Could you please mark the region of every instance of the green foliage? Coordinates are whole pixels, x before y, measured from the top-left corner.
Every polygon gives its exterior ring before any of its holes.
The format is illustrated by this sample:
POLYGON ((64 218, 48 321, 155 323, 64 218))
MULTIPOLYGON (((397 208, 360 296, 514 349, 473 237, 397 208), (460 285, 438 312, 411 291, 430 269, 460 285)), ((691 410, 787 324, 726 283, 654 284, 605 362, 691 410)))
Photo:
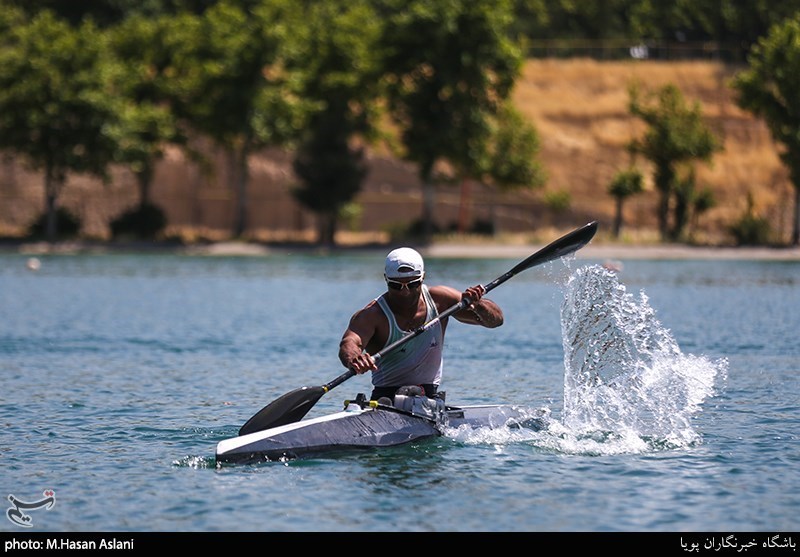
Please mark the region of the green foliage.
MULTIPOLYGON (((57 237, 51 239, 71 239, 77 237, 81 229, 82 225, 81 219, 65 208, 59 207, 55 210, 56 228, 55 233, 57 237)), ((38 239, 45 239, 52 240, 48 237, 48 213, 44 211, 31 225, 28 230, 29 235, 33 238, 38 239)))
POLYGON ((644 191, 643 178, 641 171, 635 168, 631 168, 619 172, 615 175, 608 187, 608 193, 612 196, 618 199, 625 199, 629 197, 640 193, 644 191))
POLYGON ((33 169, 44 172, 46 209, 51 215, 48 236, 53 240, 57 231, 52 228, 58 197, 69 173, 89 173, 108 180, 108 168, 115 156, 124 127, 120 114, 124 113, 124 96, 116 89, 121 69, 110 54, 107 37, 88 20, 75 29, 46 10, 37 14, 26 24, 12 26, 0 38, 0 148, 22 156, 33 169))
POLYGON ((706 212, 717 205, 716 198, 712 189, 706 187, 695 194, 693 201, 693 209, 695 214, 698 215, 702 214, 706 212))
POLYGON ((114 160, 128 167, 136 176, 139 189, 139 202, 142 207, 149 206, 151 185, 156 166, 165 156, 165 147, 169 144, 186 145, 187 138, 178 121, 177 115, 170 105, 172 89, 171 78, 174 74, 173 55, 175 50, 170 42, 175 37, 170 33, 173 22, 173 18, 161 17, 152 19, 133 14, 120 24, 110 29, 111 48, 126 70, 120 78, 120 90, 130 102, 126 103, 120 113, 120 142, 114 160))
POLYGON ((345 225, 350 231, 355 231, 359 230, 359 226, 363 213, 363 206, 358 203, 352 202, 344 205, 341 209, 338 216, 345 225))
MULTIPOLYGON (((545 172, 536 159, 540 148, 537 130, 512 108, 508 98, 521 69, 525 35, 529 38, 674 38, 677 30, 687 37, 752 42, 772 27, 751 52, 750 66, 735 82, 742 106, 764 117, 775 138, 787 148, 783 156, 796 187, 800 182, 800 35, 799 0, 740 3, 708 0, 576 2, 572 0, 502 0, 495 2, 404 0, 336 0, 310 3, 287 0, 94 0, 85 3, 50 0, 0 0, 0 148, 17 154, 45 176, 47 202, 53 210, 69 173, 89 173, 106 178, 110 162, 122 163, 135 172, 145 206, 154 169, 168 144, 186 145, 187 136, 202 133, 229 150, 241 176, 237 199, 244 205, 249 153, 277 144, 298 150, 297 169, 303 181, 296 193, 301 204, 335 222, 358 193, 365 170, 361 146, 379 136, 380 100, 384 92, 408 159, 417 163, 427 192, 425 206, 433 206, 432 170, 443 161, 461 178, 475 178, 503 189, 544 186, 545 172)), ((689 172, 696 160, 708 161, 720 145, 703 123, 699 108, 687 106, 676 87, 665 87, 650 106, 633 94, 630 109, 650 126, 647 135, 631 146, 656 164, 655 184, 662 196, 658 220, 664 234, 678 235, 689 210, 696 216, 708 209, 689 172)), ((553 209, 569 205, 569 201, 548 193, 553 209)), ((800 208, 796 209, 794 243, 800 242, 800 208)), ((620 199, 634 194, 623 189, 609 192, 620 199)), ((427 208, 422 220, 430 227, 432 215, 427 208)))
POLYGON ((139 167, 151 165, 156 160, 163 158, 163 149, 165 142, 184 143, 186 139, 179 129, 176 116, 170 105, 175 69, 173 58, 175 47, 169 42, 175 38, 171 33, 173 18, 146 19, 142 17, 132 16, 110 30, 111 46, 117 59, 124 65, 125 70, 120 79, 120 88, 132 102, 126 105, 125 122, 127 126, 117 159, 127 164, 136 172, 140 171, 139 167))
MULTIPOLYGON (((761 0, 757 2, 736 2, 729 0, 677 0, 673 2, 655 2, 651 0, 605 0, 601 2, 580 2, 573 0, 513 0, 514 19, 510 32, 515 36, 521 35, 536 39, 558 38, 589 39, 623 39, 712 40, 749 44, 766 34, 770 26, 792 16, 800 10, 800 0, 761 0)), ((219 0, 3 0, 3 3, 23 9, 30 15, 49 9, 75 26, 89 16, 99 25, 104 26, 115 24, 132 15, 140 15, 149 18, 185 12, 200 14, 217 4, 219 0)), ((266 1, 265 0, 238 0, 241 7, 250 10, 266 1)), ((320 2, 306 2, 305 7, 309 9, 320 2)))
POLYGON ((768 219, 756 215, 754 199, 751 192, 747 193, 747 206, 745 211, 738 221, 730 226, 730 232, 734 237, 737 245, 768 245, 771 235, 771 229, 768 219))
POLYGON ((7 0, 0 0, 0 37, 10 37, 10 34, 15 27, 25 25, 26 20, 24 12, 21 8, 7 4, 7 0))
POLYGON ((562 213, 569 209, 572 201, 570 192, 565 190, 560 190, 558 191, 549 191, 544 194, 544 202, 549 209, 556 213, 562 213))
MULTIPOLYGON (((640 117, 649 127, 643 138, 631 141, 630 150, 634 153, 641 153, 656 164, 672 166, 677 163, 693 160, 709 160, 713 153, 721 149, 720 141, 704 122, 699 102, 688 104, 679 88, 671 83, 662 88, 654 95, 647 95, 649 98, 643 100, 637 84, 631 87, 629 108, 632 115, 640 117)), ((671 185, 656 181, 656 185, 661 189, 669 189, 671 185)))
POLYGON ((519 45, 508 38, 507 31, 513 15, 508 1, 484 3, 466 1, 438 2, 397 0, 386 2, 388 14, 385 34, 386 62, 391 106, 395 120, 402 124, 404 144, 410 160, 420 163, 425 182, 436 160, 443 157, 457 166, 471 167, 474 160, 483 156, 491 118, 499 111, 521 70, 522 54, 519 45))
POLYGON ((619 237, 622 228, 623 220, 623 208, 624 202, 627 198, 640 193, 644 191, 644 180, 641 172, 638 168, 633 167, 617 172, 608 187, 608 193, 616 199, 616 210, 613 228, 613 234, 615 238, 619 237))
POLYGON ((506 191, 523 188, 541 188, 546 180, 546 174, 541 163, 536 158, 540 151, 540 139, 536 129, 509 101, 503 105, 494 121, 491 133, 486 174, 491 183, 506 191))
POLYGON ((472 224, 469 232, 479 235, 487 236, 491 236, 495 234, 495 229, 494 224, 490 221, 479 219, 472 224))
POLYGON ((392 241, 424 242, 428 239, 430 234, 440 234, 443 230, 437 223, 427 223, 422 219, 415 219, 410 222, 396 222, 388 224, 384 229, 389 235, 392 241))
POLYGON ((306 14, 306 30, 309 34, 304 41, 304 61, 301 65, 305 79, 303 96, 321 108, 312 113, 293 162, 293 167, 301 182, 292 193, 302 205, 316 213, 325 224, 320 229, 319 242, 333 244, 338 218, 359 192, 367 172, 362 148, 352 147, 360 138, 372 136, 377 115, 379 60, 375 52, 380 29, 379 20, 367 1, 336 0, 312 5, 306 14))
POLYGON ((88 172, 104 176, 116 148, 119 99, 113 89, 113 81, 119 68, 113 65, 104 36, 90 23, 84 23, 76 30, 46 11, 37 15, 26 25, 12 28, 0 44, 0 146, 24 155, 35 168, 44 170, 62 182, 67 172, 88 172))
POLYGON ((210 138, 226 150, 236 169, 233 187, 237 191, 232 234, 239 237, 246 229, 246 204, 249 179, 248 156, 257 150, 272 146, 287 146, 296 141, 306 123, 312 104, 302 96, 303 74, 297 67, 301 52, 303 32, 302 5, 291 0, 272 0, 247 6, 236 0, 220 0, 199 16, 180 14, 176 24, 169 28, 180 40, 175 42, 171 104, 180 121, 210 138))
POLYGON ((45 9, 52 11, 75 27, 88 18, 92 18, 97 24, 104 27, 116 24, 128 17, 137 15, 149 18, 184 10, 190 10, 200 13, 209 6, 214 4, 217 0, 81 0, 77 1, 53 0, 3 0, 11 4, 23 8, 28 14, 33 15, 45 9))
POLYGON ((261 3, 249 11, 234 0, 221 0, 197 18, 182 13, 180 26, 170 27, 181 39, 177 46, 175 69, 175 104, 190 123, 227 148, 243 147, 252 150, 293 140, 302 126, 305 104, 299 94, 300 82, 289 66, 289 60, 295 47, 295 31, 302 29, 299 8, 290 0, 275 0, 261 3))
MULTIPOLYGON (((780 157, 789 170, 790 178, 795 189, 800 189, 800 14, 773 27, 767 36, 763 38, 754 46, 748 59, 749 68, 739 73, 732 82, 737 95, 737 102, 744 108, 763 118, 774 139, 785 147, 780 157)), ((796 205, 791 244, 800 245, 800 206, 796 205)))
POLYGON ((685 214, 679 210, 673 217, 674 225, 669 227, 670 208, 676 198, 675 207, 685 207, 687 192, 685 188, 694 184, 693 178, 688 182, 681 183, 680 173, 682 169, 691 169, 694 161, 710 161, 713 154, 722 149, 722 143, 703 121, 702 112, 698 102, 689 105, 676 85, 668 84, 644 100, 637 84, 630 88, 630 112, 644 121, 648 127, 643 138, 635 139, 629 143, 629 150, 635 154, 641 154, 654 163, 655 169, 654 183, 660 195, 658 210, 659 228, 663 238, 676 239, 681 233, 685 214))
POLYGON ((513 33, 535 39, 570 39, 646 41, 717 41, 746 48, 766 34, 771 26, 791 17, 800 10, 800 0, 761 0, 757 2, 738 2, 730 0, 678 0, 671 2, 656 2, 652 0, 609 0, 589 2, 570 0, 516 0, 513 33))
MULTIPOLYGON (((495 226, 491 221, 480 219, 476 219, 465 232, 469 234, 484 236, 492 236, 495 232, 495 226)), ((449 233, 459 233, 461 227, 458 221, 451 221, 446 227, 446 231, 449 233)))
POLYGON ((507 0, 488 3, 459 0, 447 2, 430 2, 426 0, 383 0, 385 30, 384 37, 386 82, 391 115, 400 128, 406 158, 418 165, 424 191, 423 222, 432 234, 434 195, 432 173, 437 162, 446 161, 461 175, 474 175, 487 157, 492 122, 508 97, 521 70, 523 57, 520 43, 508 37, 513 17, 512 3, 507 0))
POLYGON ((315 212, 328 214, 335 216, 359 191, 367 170, 363 160, 363 151, 359 149, 351 149, 343 138, 322 133, 301 146, 295 157, 293 168, 302 182, 293 192, 298 201, 315 212))
POLYGON ((698 191, 694 191, 690 201, 691 203, 692 230, 690 232, 690 238, 697 226, 700 216, 702 215, 717 205, 715 194, 709 187, 705 187, 698 191))
POLYGON ((165 229, 167 222, 166 215, 160 207, 148 203, 126 211, 111 221, 110 226, 113 239, 127 238, 146 239, 154 239, 165 229))
POLYGON ((748 213, 744 215, 730 227, 730 231, 736 242, 736 244, 741 246, 746 245, 754 246, 759 245, 769 245, 771 234, 771 229, 769 221, 765 218, 748 213))

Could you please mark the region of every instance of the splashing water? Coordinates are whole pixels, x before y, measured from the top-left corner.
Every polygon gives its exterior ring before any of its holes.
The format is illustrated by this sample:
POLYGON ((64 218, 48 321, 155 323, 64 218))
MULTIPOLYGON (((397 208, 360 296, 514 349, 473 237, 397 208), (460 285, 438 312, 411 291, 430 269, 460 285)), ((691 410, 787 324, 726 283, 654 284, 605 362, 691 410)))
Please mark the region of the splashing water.
POLYGON ((576 439, 617 440, 618 449, 632 451, 683 447, 699 442, 700 437, 693 429, 691 419, 700 411, 703 401, 714 394, 714 380, 727 374, 727 361, 684 354, 668 330, 657 320, 645 294, 641 292, 638 299, 628 293, 615 274, 599 266, 587 266, 577 270, 567 281, 561 312, 565 368, 563 428, 576 439))
POLYGON ((643 291, 637 299, 627 292, 614 273, 596 264, 577 269, 566 281, 561 311, 565 374, 564 389, 564 404, 561 421, 549 420, 546 428, 540 431, 527 430, 514 427, 488 430, 451 432, 456 439, 467 442, 528 442, 541 449, 573 454, 608 454, 637 453, 680 448, 698 443, 701 439, 692 426, 692 419, 702 408, 702 403, 714 394, 714 381, 727 375, 727 360, 712 361, 705 357, 683 354, 670 332, 658 321, 643 291))

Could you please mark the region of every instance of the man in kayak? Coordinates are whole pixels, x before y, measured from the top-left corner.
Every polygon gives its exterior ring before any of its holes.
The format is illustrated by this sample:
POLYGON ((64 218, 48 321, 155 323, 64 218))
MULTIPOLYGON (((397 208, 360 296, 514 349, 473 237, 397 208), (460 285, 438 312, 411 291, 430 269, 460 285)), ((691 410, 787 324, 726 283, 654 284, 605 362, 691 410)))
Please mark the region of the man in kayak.
POLYGON ((424 282, 424 260, 418 252, 407 247, 392 250, 386 257, 384 275, 387 285, 386 292, 355 313, 351 318, 340 343, 339 357, 344 366, 361 375, 372 370, 372 401, 387 397, 393 400, 398 388, 418 385, 429 398, 436 395, 442 377, 444 336, 449 317, 445 317, 433 326, 384 355, 376 362, 372 355, 406 335, 416 330, 465 298, 471 303, 464 309, 451 315, 461 322, 493 328, 503 325, 503 311, 493 301, 483 298, 486 289, 479 284, 460 292, 452 287, 440 285, 428 287, 424 282))

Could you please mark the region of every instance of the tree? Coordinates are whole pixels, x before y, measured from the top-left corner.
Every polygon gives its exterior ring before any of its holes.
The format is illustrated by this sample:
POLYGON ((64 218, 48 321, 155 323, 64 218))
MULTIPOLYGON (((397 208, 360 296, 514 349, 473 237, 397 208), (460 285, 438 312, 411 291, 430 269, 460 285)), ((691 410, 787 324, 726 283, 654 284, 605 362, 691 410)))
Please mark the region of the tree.
POLYGON ((290 0, 272 0, 258 3, 247 11, 236 0, 221 0, 198 17, 182 14, 185 25, 172 27, 182 40, 177 46, 172 106, 179 118, 223 147, 228 154, 235 197, 233 236, 240 237, 247 228, 247 194, 249 179, 249 157, 253 152, 271 146, 287 145, 297 138, 309 105, 299 95, 302 85, 302 77, 289 63, 293 55, 292 50, 303 46, 294 36, 303 25, 300 6, 290 0))
POLYGON ((508 37, 513 14, 509 0, 487 3, 462 0, 447 2, 429 2, 425 0, 382 0, 381 7, 385 22, 384 46, 387 50, 386 66, 390 111, 399 127, 405 158, 417 164, 423 188, 422 222, 424 235, 429 238, 433 229, 433 213, 435 202, 433 171, 437 162, 446 162, 458 169, 470 168, 486 153, 492 119, 509 96, 522 64, 521 46, 508 37))
POLYGON ((614 238, 619 238, 623 223, 623 207, 625 200, 632 196, 640 193, 644 190, 642 173, 636 168, 631 168, 618 172, 614 177, 608 187, 608 192, 616 201, 615 215, 613 229, 613 234, 614 238))
MULTIPOLYGON (((655 165, 654 183, 660 195, 657 215, 660 232, 663 240, 675 240, 681 235, 685 221, 680 198, 676 200, 678 186, 682 178, 681 171, 690 173, 694 161, 710 161, 713 153, 723 149, 718 139, 704 123, 699 103, 688 105, 679 89, 674 85, 668 84, 643 102, 637 84, 630 88, 630 112, 643 120, 649 126, 643 138, 630 141, 629 150, 634 154, 641 153, 655 165), (670 227, 670 214, 676 206, 680 207, 673 217, 673 225, 670 227)), ((681 195, 685 198, 687 184, 684 180, 681 195)))
POLYGON ((368 0, 334 0, 309 5, 305 15, 306 24, 300 33, 305 33, 302 65, 306 77, 303 95, 321 108, 311 116, 294 160, 294 170, 302 182, 293 192, 295 199, 318 216, 318 242, 333 246, 339 215, 359 192, 367 172, 363 150, 356 143, 373 136, 373 120, 377 111, 378 81, 381 67, 376 48, 381 24, 368 0))
POLYGON ((124 100, 115 90, 115 81, 119 76, 119 67, 113 64, 106 37, 88 20, 75 29, 46 10, 31 19, 29 23, 12 26, 0 38, 0 146, 23 156, 34 169, 43 171, 45 188, 46 236, 49 242, 56 239, 58 198, 70 173, 87 173, 105 178, 118 146, 122 125, 120 114, 124 113, 124 100))
POLYGON ((187 10, 198 14, 214 4, 218 0, 89 0, 73 1, 53 0, 1 0, 10 4, 19 6, 31 15, 47 9, 74 25, 79 25, 86 17, 91 17, 101 28, 120 23, 126 18, 133 15, 152 18, 169 13, 174 13, 187 10))
POLYGON ((706 187, 696 192, 695 193, 692 202, 692 223, 690 233, 690 240, 693 236, 694 232, 697 228, 699 217, 707 212, 707 211, 716 206, 717 202, 713 192, 710 188, 706 187))
POLYGON ((111 28, 112 46, 115 55, 126 67, 123 83, 124 92, 132 102, 128 104, 124 120, 127 125, 123 133, 123 138, 116 156, 116 161, 125 165, 133 172, 139 187, 139 202, 137 208, 125 213, 121 218, 135 226, 133 232, 145 237, 154 235, 159 229, 158 223, 164 223, 163 211, 152 205, 150 191, 156 166, 164 157, 166 144, 171 143, 185 145, 186 139, 169 104, 169 80, 174 71, 172 51, 169 44, 175 37, 171 30, 174 17, 164 17, 151 19, 133 15, 115 28, 111 28))
POLYGON ((780 156, 789 171, 790 179, 795 189, 795 202, 791 245, 800 245, 800 14, 771 28, 768 35, 760 40, 752 49, 748 58, 748 69, 741 72, 734 78, 733 86, 738 96, 737 101, 740 106, 763 118, 773 138, 785 148, 780 156))
POLYGON ((293 169, 303 183, 293 191, 295 198, 303 205, 318 215, 318 243, 326 245, 334 245, 338 218, 342 210, 357 194, 367 173, 367 168, 363 161, 363 150, 350 147, 346 133, 348 124, 342 117, 342 111, 334 110, 316 116, 312 120, 310 137, 300 146, 293 162, 293 169))
MULTIPOLYGON (((506 192, 522 189, 533 189, 542 187, 546 180, 546 173, 540 161, 536 158, 540 150, 540 139, 536 129, 510 102, 506 101, 493 121, 490 143, 488 147, 486 170, 479 174, 484 182, 493 185, 495 189, 506 192)), ((492 208, 492 230, 497 230, 493 203, 492 208)))

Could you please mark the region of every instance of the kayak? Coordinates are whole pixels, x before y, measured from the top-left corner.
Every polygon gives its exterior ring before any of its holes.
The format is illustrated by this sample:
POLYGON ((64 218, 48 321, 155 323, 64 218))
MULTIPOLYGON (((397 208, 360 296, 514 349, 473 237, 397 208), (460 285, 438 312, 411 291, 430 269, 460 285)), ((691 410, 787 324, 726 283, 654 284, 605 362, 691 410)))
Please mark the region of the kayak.
POLYGON ((216 448, 216 462, 222 464, 247 464, 271 461, 283 461, 315 456, 340 450, 383 448, 397 446, 424 439, 444 435, 446 428, 504 427, 514 425, 539 430, 546 428, 546 418, 543 414, 533 415, 515 406, 495 405, 447 406, 443 400, 417 396, 396 395, 393 405, 368 400, 360 393, 355 400, 346 400, 342 411, 246 434, 220 441, 216 448))
MULTIPOLYGON (((509 424, 511 420, 523 427, 542 429, 546 426, 542 416, 532 419, 513 407, 498 405, 447 407, 442 399, 431 399, 409 390, 394 396, 394 403, 388 399, 369 401, 361 394, 353 401, 345 401, 344 411, 313 419, 303 419, 318 400, 332 389, 357 374, 353 369, 348 370, 324 385, 295 389, 276 399, 251 417, 239 430, 239 436, 221 441, 217 444, 216 459, 218 463, 251 462, 290 459, 338 449, 390 447, 444 434, 447 427, 492 427, 509 424)), ((483 287, 487 293, 527 269, 570 255, 588 243, 595 235, 598 223, 593 221, 547 245, 483 287)), ((385 347, 372 356, 376 362, 390 352, 449 316, 466 308, 471 300, 463 296, 458 303, 441 312, 434 318, 385 347)))

